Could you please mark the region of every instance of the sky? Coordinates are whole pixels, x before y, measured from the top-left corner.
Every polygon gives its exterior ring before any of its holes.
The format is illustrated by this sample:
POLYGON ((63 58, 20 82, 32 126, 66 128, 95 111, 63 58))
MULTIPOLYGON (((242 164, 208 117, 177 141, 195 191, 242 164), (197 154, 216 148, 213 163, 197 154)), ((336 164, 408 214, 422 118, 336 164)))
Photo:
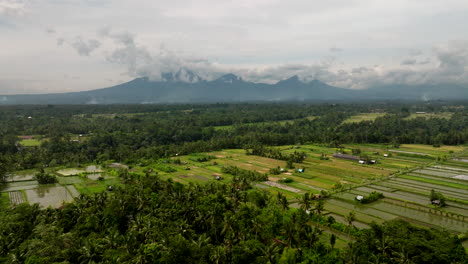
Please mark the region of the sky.
POLYGON ((89 90, 108 87, 143 76, 160 81, 161 73, 189 69, 209 81, 227 73, 234 73, 249 81, 272 83, 297 75, 305 82, 317 79, 335 86, 352 89, 367 89, 375 86, 399 84, 414 85, 454 83, 468 86, 468 0, 333 0, 237 0, 233 1, 215 0, 37 0, 0 0, 0 94, 50 93, 89 90))

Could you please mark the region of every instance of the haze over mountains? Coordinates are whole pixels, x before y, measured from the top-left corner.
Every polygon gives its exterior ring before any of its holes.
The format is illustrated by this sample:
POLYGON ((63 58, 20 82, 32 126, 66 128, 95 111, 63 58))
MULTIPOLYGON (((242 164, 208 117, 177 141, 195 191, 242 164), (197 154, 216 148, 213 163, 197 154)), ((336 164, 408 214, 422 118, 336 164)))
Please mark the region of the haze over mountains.
POLYGON ((273 101, 329 101, 333 102, 348 101, 393 100, 401 99, 406 100, 455 100, 468 98, 468 87, 460 85, 449 84, 443 85, 420 85, 416 86, 400 85, 383 86, 371 88, 366 90, 354 90, 335 87, 317 80, 306 82, 301 81, 297 75, 273 84, 248 82, 233 74, 226 74, 214 80, 208 81, 203 79, 192 71, 186 69, 182 69, 174 73, 164 73, 160 81, 153 81, 146 77, 137 78, 131 81, 111 87, 89 91, 65 93, 45 94, 11 95, 0 96, 0 104, 131 104, 154 103, 199 103, 273 101))

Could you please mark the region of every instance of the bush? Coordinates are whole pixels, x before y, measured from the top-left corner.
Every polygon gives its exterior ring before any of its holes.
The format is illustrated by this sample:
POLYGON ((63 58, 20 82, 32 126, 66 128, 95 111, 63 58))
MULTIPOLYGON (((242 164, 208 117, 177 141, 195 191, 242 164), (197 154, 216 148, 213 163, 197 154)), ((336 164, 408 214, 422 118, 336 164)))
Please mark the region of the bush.
POLYGON ((283 179, 278 181, 278 182, 283 183, 292 183, 294 180, 290 178, 283 178, 283 179))
POLYGON ((370 193, 369 196, 365 197, 361 200, 361 203, 365 204, 373 202, 384 197, 384 195, 383 194, 379 192, 374 191, 370 193))
POLYGON ((274 175, 278 175, 281 174, 281 170, 279 166, 276 168, 271 168, 270 167, 269 172, 274 175))
POLYGON ((57 182, 57 180, 56 176, 49 174, 48 174, 44 172, 39 172, 34 176, 34 180, 37 180, 39 184, 52 184, 57 182))

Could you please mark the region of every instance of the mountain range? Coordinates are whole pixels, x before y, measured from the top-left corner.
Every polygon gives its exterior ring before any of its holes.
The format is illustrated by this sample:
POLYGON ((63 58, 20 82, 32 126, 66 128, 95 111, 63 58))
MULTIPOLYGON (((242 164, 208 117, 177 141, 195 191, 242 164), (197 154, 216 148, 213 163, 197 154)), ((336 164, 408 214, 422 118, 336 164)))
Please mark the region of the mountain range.
POLYGON ((146 77, 137 78, 128 82, 106 88, 88 91, 64 93, 44 94, 6 95, 0 97, 0 104, 131 104, 154 103, 199 103, 232 102, 286 101, 332 101, 336 102, 351 101, 394 100, 453 100, 468 99, 468 86, 450 84, 428 85, 391 85, 374 87, 364 90, 356 90, 340 88, 329 85, 318 80, 303 82, 296 76, 272 84, 249 82, 233 74, 226 74, 214 80, 208 81, 203 79, 191 71, 182 69, 174 73, 163 73, 160 81, 153 81, 146 77))

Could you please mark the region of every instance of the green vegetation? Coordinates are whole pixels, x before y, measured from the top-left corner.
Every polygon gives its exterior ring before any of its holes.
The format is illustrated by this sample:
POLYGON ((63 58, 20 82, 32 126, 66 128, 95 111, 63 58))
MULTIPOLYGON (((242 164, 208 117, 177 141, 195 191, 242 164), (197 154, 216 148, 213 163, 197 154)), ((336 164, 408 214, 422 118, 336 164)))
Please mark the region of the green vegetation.
POLYGON ((444 196, 441 192, 437 192, 433 189, 432 188, 430 195, 430 199, 431 203, 437 206, 441 206, 442 207, 446 206, 446 201, 444 196))
POLYGON ((0 175, 5 182, 0 187, 0 262, 24 262, 35 263, 68 262, 171 263, 180 262, 213 263, 280 263, 287 260, 291 263, 364 263, 380 261, 386 263, 421 263, 432 257, 430 238, 449 248, 452 252, 438 251, 442 256, 433 260, 460 262, 467 257, 459 252, 459 242, 454 238, 466 232, 468 215, 468 195, 464 177, 468 172, 468 163, 464 162, 468 137, 468 118, 466 110, 441 103, 413 105, 402 112, 402 105, 384 104, 375 105, 223 104, 214 105, 62 106, 6 106, 0 113, 0 175), (401 239, 372 237, 377 227, 383 230, 402 219, 417 227, 402 226, 409 234, 401 239), (43 174, 58 178, 58 183, 40 186, 30 177, 37 172, 37 168, 44 168, 43 174), (407 118, 412 112, 429 110, 439 113, 451 111, 450 118, 407 118), (18 135, 32 135, 46 139, 38 147, 26 148, 19 141, 18 135), (370 160, 378 160, 377 164, 360 164, 356 161, 333 157, 336 152, 351 154, 370 160), (386 113, 361 122, 349 122, 350 118, 359 113, 386 113), (384 251, 371 245, 360 245, 369 241, 392 241, 391 245, 382 244, 384 251), (443 200, 446 206, 432 206, 432 200, 443 200), (357 195, 365 196, 364 203, 354 202, 357 195), (19 116, 34 115, 34 119, 26 121, 19 116), (426 229, 444 227, 447 233, 426 229), (425 244, 419 251, 414 241, 425 244), (229 126, 230 129, 213 129, 218 126, 229 126))
POLYGON ((398 220, 388 222, 382 225, 372 224, 370 230, 364 230, 358 237, 357 241, 350 245, 345 257, 346 260, 351 263, 456 263, 466 263, 468 259, 464 249, 457 238, 451 236, 447 232, 434 229, 429 230, 412 226, 405 221, 398 220), (365 253, 361 255, 356 252, 365 253))
POLYGON ((40 184, 50 184, 57 183, 57 177, 53 175, 46 173, 42 170, 40 172, 35 175, 33 179, 37 181, 40 184))
POLYGON ((367 196, 363 196, 365 197, 360 201, 361 203, 366 204, 371 203, 380 199, 384 197, 384 196, 381 192, 373 191, 367 196))
POLYGON ((25 147, 36 147, 41 145, 42 141, 38 139, 24 139, 20 141, 20 144, 25 147))
POLYGON ((343 123, 358 123, 364 121, 374 121, 376 118, 385 116, 387 114, 385 113, 364 113, 362 114, 354 115, 343 121, 343 123))

